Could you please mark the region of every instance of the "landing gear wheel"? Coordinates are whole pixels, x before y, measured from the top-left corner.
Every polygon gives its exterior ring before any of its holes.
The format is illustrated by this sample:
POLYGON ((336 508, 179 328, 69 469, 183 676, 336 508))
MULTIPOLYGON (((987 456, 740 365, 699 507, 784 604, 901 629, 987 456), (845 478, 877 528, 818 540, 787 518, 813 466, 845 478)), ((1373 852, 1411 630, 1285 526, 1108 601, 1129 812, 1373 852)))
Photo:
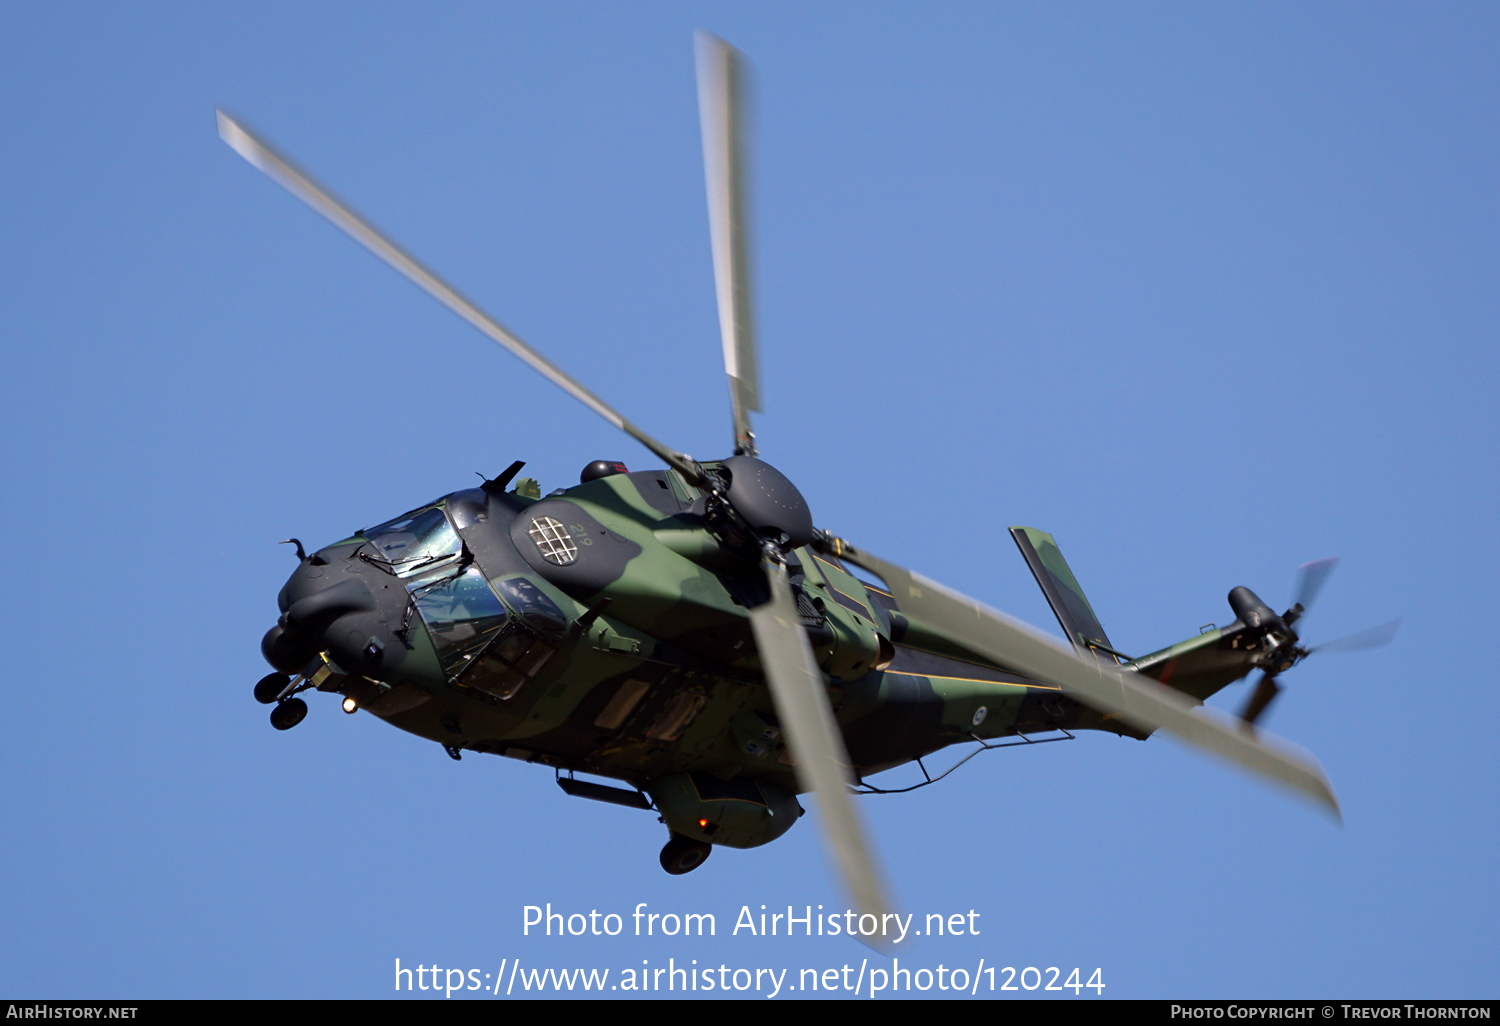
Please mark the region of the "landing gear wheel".
POLYGON ((280 694, 290 682, 291 678, 287 674, 273 673, 265 676, 254 686, 254 695, 256 700, 262 704, 270 704, 276 701, 280 694))
POLYGON ((711 854, 712 848, 710 844, 694 840, 688 837, 674 833, 660 853, 660 863, 665 871, 672 875, 683 875, 699 867, 711 854))
POLYGON ((301 698, 291 698, 279 704, 271 711, 270 718, 271 725, 278 730, 288 730, 300 723, 306 717, 308 710, 307 704, 301 698))

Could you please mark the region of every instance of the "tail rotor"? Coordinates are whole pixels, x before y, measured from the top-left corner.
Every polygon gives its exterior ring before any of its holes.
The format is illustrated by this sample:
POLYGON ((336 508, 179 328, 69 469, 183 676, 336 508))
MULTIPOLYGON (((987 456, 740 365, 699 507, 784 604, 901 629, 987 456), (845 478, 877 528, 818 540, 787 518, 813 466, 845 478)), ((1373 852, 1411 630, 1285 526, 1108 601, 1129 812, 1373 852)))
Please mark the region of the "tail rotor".
MULTIPOLYGON (((1294 602, 1279 618, 1280 624, 1270 625, 1265 636, 1267 644, 1255 661, 1263 670, 1239 715, 1246 731, 1253 733, 1255 725, 1284 689, 1278 681, 1279 676, 1313 653, 1362 650, 1383 646, 1393 640, 1400 623, 1400 618, 1309 648, 1301 646, 1299 632, 1292 627, 1301 624, 1323 587, 1337 562, 1337 558, 1324 558, 1301 566, 1294 602)), ((1239 614, 1243 603, 1235 603, 1236 592, 1249 591, 1237 588, 1231 595, 1231 603, 1239 614)))

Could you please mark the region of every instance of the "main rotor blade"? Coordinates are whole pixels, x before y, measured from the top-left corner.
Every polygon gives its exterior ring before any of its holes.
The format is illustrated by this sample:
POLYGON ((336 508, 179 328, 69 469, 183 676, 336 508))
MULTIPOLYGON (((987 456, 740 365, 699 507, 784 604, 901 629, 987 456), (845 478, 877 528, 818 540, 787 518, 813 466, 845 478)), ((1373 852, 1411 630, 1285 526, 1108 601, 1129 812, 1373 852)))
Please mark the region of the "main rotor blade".
POLYGON ((1309 650, 1309 654, 1320 652, 1352 651, 1380 647, 1390 642, 1394 637, 1401 622, 1400 618, 1318 645, 1309 650))
POLYGON ((750 413, 760 410, 758 370, 750 286, 749 227, 746 212, 747 189, 743 115, 744 60, 737 50, 716 36, 700 31, 696 39, 700 116, 717 298, 725 366, 729 384, 737 454, 757 455, 750 413))
POLYGON ((1118 669, 1098 659, 1080 658, 1029 627, 952 590, 839 541, 838 554, 886 580, 898 608, 1000 664, 1031 677, 1059 685, 1067 695, 1144 730, 1163 729, 1189 743, 1310 797, 1337 817, 1340 809, 1327 779, 1311 757, 1282 744, 1272 748, 1263 734, 1257 740, 1198 711, 1185 695, 1135 673, 1118 669))
MULTIPOLYGON (((803 789, 815 793, 822 826, 833 861, 859 914, 875 914, 879 923, 890 908, 850 791, 853 781, 849 759, 809 643, 801 624, 784 566, 769 559, 762 564, 771 588, 771 601, 750 611, 751 622, 764 673, 794 760, 797 778, 803 789)), ((880 951, 884 934, 858 938, 880 951)))
POLYGON ((690 457, 669 448, 645 433, 558 367, 530 347, 365 220, 224 111, 217 110, 217 120, 220 137, 240 155, 465 320, 616 427, 627 433, 695 483, 701 478, 701 471, 690 457))

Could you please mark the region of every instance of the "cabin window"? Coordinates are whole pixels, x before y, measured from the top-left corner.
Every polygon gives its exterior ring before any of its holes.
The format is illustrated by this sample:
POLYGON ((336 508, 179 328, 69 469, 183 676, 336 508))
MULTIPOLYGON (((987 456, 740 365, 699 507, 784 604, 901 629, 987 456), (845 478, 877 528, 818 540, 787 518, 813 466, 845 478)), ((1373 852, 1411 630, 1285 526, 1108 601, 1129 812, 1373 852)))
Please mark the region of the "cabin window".
POLYGON ((612 730, 619 729, 649 690, 649 683, 638 679, 629 679, 622 684, 594 722, 596 726, 612 730))
POLYGON ((676 741, 688 725, 708 702, 707 696, 692 692, 679 692, 670 698, 647 731, 647 737, 664 741, 676 741))

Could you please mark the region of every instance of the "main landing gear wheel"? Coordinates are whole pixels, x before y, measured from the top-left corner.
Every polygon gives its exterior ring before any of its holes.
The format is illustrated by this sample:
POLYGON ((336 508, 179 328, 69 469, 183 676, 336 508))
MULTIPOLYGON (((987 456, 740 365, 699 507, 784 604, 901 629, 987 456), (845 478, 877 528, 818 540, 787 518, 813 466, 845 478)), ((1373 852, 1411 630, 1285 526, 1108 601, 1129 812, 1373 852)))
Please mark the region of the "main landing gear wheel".
POLYGON ((270 704, 276 701, 281 692, 287 687, 291 679, 287 674, 273 673, 265 676, 254 686, 254 695, 256 700, 262 704, 270 704))
POLYGON ((271 725, 278 730, 288 730, 300 723, 306 717, 308 710, 307 704, 301 698, 291 698, 279 704, 271 711, 270 718, 271 725))
POLYGON ((683 875, 695 869, 707 860, 712 850, 711 845, 674 833, 660 853, 660 863, 666 872, 673 875, 683 875))

